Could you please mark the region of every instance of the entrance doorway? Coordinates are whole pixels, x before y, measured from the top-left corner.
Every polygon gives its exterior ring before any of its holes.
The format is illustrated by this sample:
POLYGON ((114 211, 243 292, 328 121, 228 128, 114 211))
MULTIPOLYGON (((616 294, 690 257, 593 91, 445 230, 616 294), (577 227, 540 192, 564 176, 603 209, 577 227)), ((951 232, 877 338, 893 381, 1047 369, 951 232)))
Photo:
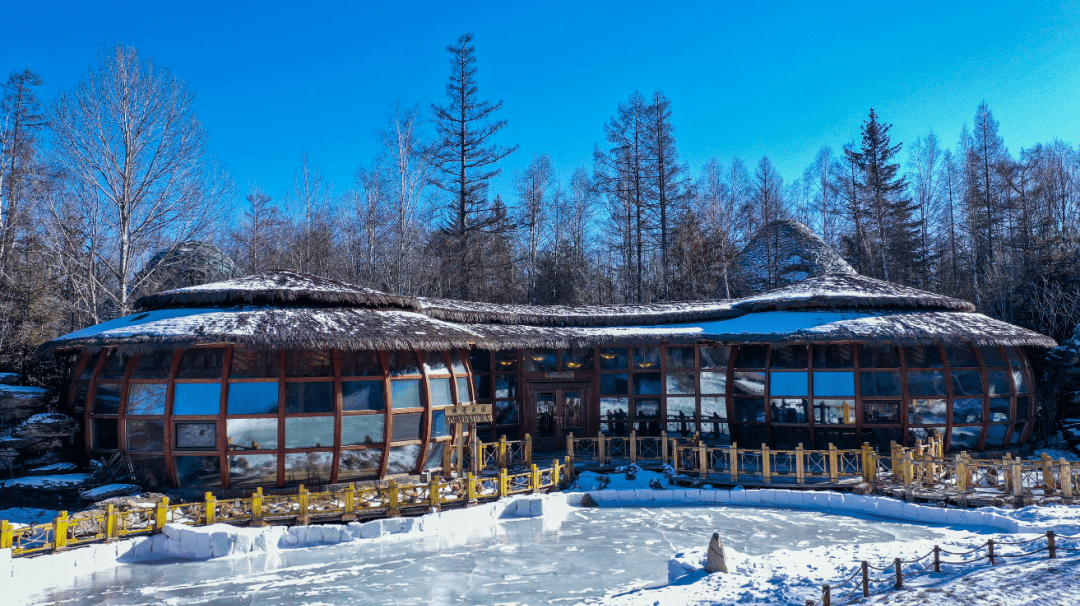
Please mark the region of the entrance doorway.
POLYGON ((579 436, 585 435, 587 390, 587 384, 554 385, 538 383, 532 383, 530 387, 531 408, 529 433, 533 436, 535 450, 552 450, 564 447, 567 434, 572 432, 579 436))

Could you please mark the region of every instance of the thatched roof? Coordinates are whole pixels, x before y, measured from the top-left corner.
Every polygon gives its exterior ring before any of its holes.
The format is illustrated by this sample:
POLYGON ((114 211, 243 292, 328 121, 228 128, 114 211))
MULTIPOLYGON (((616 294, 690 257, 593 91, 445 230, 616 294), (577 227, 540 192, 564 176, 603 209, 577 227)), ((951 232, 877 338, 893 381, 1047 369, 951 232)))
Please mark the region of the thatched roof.
POLYGON ((139 311, 184 307, 224 306, 237 304, 268 305, 283 307, 310 306, 338 306, 374 308, 387 307, 410 309, 418 309, 419 305, 414 298, 386 293, 368 288, 297 272, 281 270, 218 282, 165 291, 138 299, 135 303, 135 309, 139 311))
POLYGON ((528 347, 581 347, 599 345, 708 341, 733 342, 804 342, 829 340, 886 341, 901 344, 971 341, 975 343, 1051 347, 1057 344, 1047 336, 975 313, 970 303, 854 274, 837 273, 818 276, 760 295, 732 301, 700 301, 665 304, 579 307, 503 305, 402 297, 292 272, 278 272, 160 293, 139 301, 142 312, 65 335, 42 346, 41 354, 63 349, 115 346, 133 349, 181 347, 193 344, 231 343, 263 348, 412 349, 429 350, 473 346, 489 349, 528 347))
POLYGON ((734 259, 732 280, 735 294, 752 294, 761 292, 769 288, 794 283, 812 277, 830 273, 845 273, 854 274, 855 270, 831 247, 807 226, 795 220, 783 219, 771 222, 757 231, 734 259))

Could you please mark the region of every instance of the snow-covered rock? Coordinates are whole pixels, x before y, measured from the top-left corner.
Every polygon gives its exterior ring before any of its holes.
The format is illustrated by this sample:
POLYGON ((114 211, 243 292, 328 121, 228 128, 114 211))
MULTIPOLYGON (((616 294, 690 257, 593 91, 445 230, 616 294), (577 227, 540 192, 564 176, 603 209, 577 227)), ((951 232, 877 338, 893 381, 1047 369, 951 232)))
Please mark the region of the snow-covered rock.
POLYGON ((41 413, 31 416, 13 430, 12 436, 19 439, 26 439, 37 440, 45 438, 69 437, 79 430, 79 423, 69 416, 58 413, 41 413))
POLYGON ((24 476, 5 481, 2 485, 5 489, 29 489, 46 491, 55 490, 69 490, 78 488, 87 483, 90 479, 87 474, 79 473, 65 474, 41 476, 24 476))
POLYGON ((80 492, 79 495, 82 499, 95 502, 113 497, 130 495, 138 493, 143 490, 140 486, 131 484, 108 484, 80 492))
POLYGON ((51 391, 45 388, 0 384, 0 422, 9 426, 19 423, 36 414, 46 412, 50 399, 51 391))

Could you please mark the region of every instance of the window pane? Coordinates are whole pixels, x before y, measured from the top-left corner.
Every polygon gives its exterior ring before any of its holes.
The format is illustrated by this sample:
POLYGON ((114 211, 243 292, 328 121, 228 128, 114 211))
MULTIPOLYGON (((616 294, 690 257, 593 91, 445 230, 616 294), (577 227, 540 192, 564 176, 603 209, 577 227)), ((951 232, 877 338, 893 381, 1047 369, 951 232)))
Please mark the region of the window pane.
POLYGON ((278 374, 278 356, 277 352, 261 350, 247 350, 236 348, 233 352, 230 367, 230 378, 276 378, 278 374))
POLYGON ((656 419, 660 418, 660 404, 659 400, 637 400, 634 405, 635 407, 635 418, 639 418, 656 419))
POLYGON ((419 363, 414 352, 410 351, 393 351, 387 353, 388 368, 390 376, 419 375, 421 374, 419 363))
POLYGON ((863 368, 900 368, 899 349, 892 345, 884 344, 880 345, 874 344, 863 344, 858 346, 860 357, 860 366, 863 368))
POLYGON ((908 446, 914 446, 917 440, 921 440, 922 442, 926 443, 936 434, 941 436, 945 436, 945 427, 927 427, 925 428, 909 428, 908 433, 908 446))
POLYGON ((579 349, 565 349, 561 351, 561 362, 563 370, 574 371, 591 371, 595 369, 594 354, 593 348, 583 348, 579 349))
POLYGON ((1010 398, 990 398, 990 423, 1009 421, 1010 417, 1011 402, 1010 398))
POLYGON ((329 483, 331 479, 333 452, 311 452, 307 453, 285 453, 285 483, 319 484, 329 483))
POLYGON ((807 423, 807 411, 806 413, 807 402, 805 398, 775 398, 771 400, 771 418, 773 423, 807 423))
POLYGON ((911 399, 908 404, 909 419, 909 423, 925 425, 928 424, 946 424, 946 400, 942 399, 911 399))
POLYGON ((379 443, 384 442, 384 414, 370 414, 368 415, 343 415, 342 420, 342 445, 361 445, 379 443))
POLYGON ((432 413, 432 423, 431 438, 433 439, 450 436, 450 427, 446 420, 446 410, 434 410, 432 413))
POLYGON ((530 349, 524 351, 524 370, 536 372, 551 372, 556 370, 556 357, 555 350, 551 349, 530 349))
POLYGON ((1034 400, 1034 399, 1026 396, 1017 397, 1017 407, 1016 420, 1026 420, 1029 416, 1034 400))
POLYGON ((431 393, 431 407, 447 407, 453 405, 450 389, 450 378, 432 378, 428 380, 431 393))
POLYGON ((166 468, 166 462, 164 456, 144 455, 137 455, 133 454, 128 456, 131 462, 134 473, 133 481, 145 487, 164 487, 170 483, 166 468))
POLYGON ((164 415, 167 384, 143 384, 129 383, 127 411, 127 415, 164 415))
POLYGON ((104 366, 98 376, 98 381, 116 381, 122 379, 126 372, 128 364, 131 358, 131 354, 122 354, 117 351, 112 351, 109 355, 104 366))
POLYGON ((333 375, 332 360, 331 352, 327 351, 297 350, 299 351, 286 351, 284 355, 286 376, 293 377, 327 377, 333 375))
POLYGON ((457 403, 465 403, 473 401, 470 396, 468 380, 464 377, 456 377, 457 403))
MULTIPOLYGON (((206 488, 219 487, 221 483, 220 459, 215 456, 182 456, 174 458, 179 482, 181 487, 191 487, 206 488)), ((276 475, 265 483, 276 484, 276 475)))
POLYGON ((736 398, 733 400, 734 408, 734 420, 742 422, 761 423, 765 423, 765 404, 763 398, 736 398))
POLYGON ((1015 384, 1017 393, 1027 393, 1028 391, 1025 373, 1022 369, 1013 369, 1012 372, 1013 380, 1015 384))
POLYGON ((146 352, 141 354, 136 367, 132 374, 132 379, 155 380, 163 380, 168 378, 175 352, 171 350, 161 351, 146 352))
POLYGON ((628 393, 628 377, 627 373, 602 373, 600 376, 600 393, 603 395, 618 395, 628 393))
POLYGON ((610 369, 617 370, 626 369, 628 364, 628 353, 626 348, 600 348, 599 352, 601 369, 610 369))
POLYGON ((395 380, 391 382, 391 400, 393 409, 410 408, 417 408, 423 406, 420 397, 420 380, 407 379, 409 380, 395 380))
POLYGON ((340 456, 339 473, 338 478, 339 482, 373 477, 377 476, 383 453, 383 449, 361 449, 357 450, 343 450, 340 456))
POLYGON ((761 345, 746 345, 737 347, 736 358, 734 368, 764 369, 766 365, 767 346, 761 345))
POLYGON ((807 427, 778 426, 773 428, 772 433, 774 444, 776 448, 789 450, 794 449, 800 444, 809 444, 810 440, 810 429, 807 427))
POLYGON ((814 389, 814 397, 829 396, 855 396, 854 376, 854 372, 813 372, 814 389))
POLYGON ((1004 444, 1005 436, 1009 428, 1009 425, 990 425, 987 430, 987 436, 984 448, 1001 448, 1004 444))
POLYGON ((438 470, 442 468, 442 462, 444 450, 448 442, 436 442, 430 444, 428 450, 424 467, 424 471, 433 470, 438 470))
POLYGON ((908 382, 908 396, 931 396, 938 395, 942 396, 946 395, 946 390, 944 380, 944 373, 940 371, 909 371, 907 376, 908 382))
MULTIPOLYGON (((903 439, 903 430, 898 427, 896 428, 863 428, 861 435, 861 440, 886 451, 888 450, 891 441, 895 441, 900 444, 903 439)), ((896 416, 899 417, 899 411, 896 416)))
POLYGON ((278 446, 278 419, 227 419, 226 423, 227 443, 227 450, 275 450, 278 446))
MULTIPOLYGON (((854 400, 837 399, 815 399, 813 406, 815 424, 854 424, 855 414, 855 404, 854 400)), ((897 415, 896 421, 900 421, 897 415)))
POLYGON ((217 450, 217 424, 213 421, 203 423, 175 423, 175 448, 180 449, 213 450, 217 450))
POLYGON ((956 451, 977 449, 981 435, 982 427, 953 427, 949 445, 950 450, 956 451))
POLYGON ((701 393, 706 394, 726 394, 726 372, 701 372, 701 393))
POLYGON ((279 383, 275 382, 243 383, 230 383, 228 389, 227 412, 231 415, 266 414, 276 414, 278 409, 279 383))
POLYGON ((334 417, 330 416, 322 417, 285 417, 285 448, 305 448, 332 447, 334 443, 334 417))
POLYGON ((717 369, 726 370, 728 366, 730 350, 728 346, 720 345, 714 345, 710 346, 702 345, 699 349, 701 368, 706 369, 717 369))
POLYGON ((808 394, 808 372, 770 372, 770 395, 781 395, 804 396, 808 394))
POLYGON ((436 374, 440 375, 447 374, 451 374, 443 352, 431 351, 433 352, 425 352, 424 357, 424 365, 428 374, 436 374))
POLYGON ((970 345, 962 344, 958 345, 949 345, 945 346, 946 356, 949 362, 950 367, 980 367, 974 351, 970 345))
POLYGON ((474 375, 474 383, 477 400, 484 400, 491 399, 492 397, 491 381, 492 379, 491 375, 474 375))
POLYGON ((764 395, 764 372, 734 372, 732 390, 733 394, 742 395, 764 395))
POLYGON ((813 345, 813 360, 814 368, 819 369, 836 369, 853 368, 854 364, 853 347, 850 345, 813 345))
POLYGON ((126 424, 127 436, 127 449, 135 451, 164 451, 164 420, 146 420, 142 421, 128 420, 126 424))
POLYGON ((92 443, 94 448, 101 449, 116 450, 119 448, 118 437, 118 421, 115 419, 92 419, 92 443))
POLYGON ((938 346, 934 345, 928 346, 904 347, 904 353, 907 368, 935 368, 943 366, 938 346))
POLYGON ((517 370, 517 366, 518 354, 517 350, 502 350, 495 353, 495 371, 500 372, 508 372, 517 370))
POLYGON ((743 425, 735 425, 732 429, 732 440, 742 445, 747 445, 751 448, 757 448, 761 444, 767 442, 767 435, 765 426, 743 425))
POLYGON ((174 389, 174 396, 173 415, 216 415, 220 414, 221 383, 177 383, 174 389))
POLYGON ((342 393, 342 407, 343 411, 385 410, 384 388, 382 380, 373 380, 371 381, 342 381, 341 385, 342 393))
POLYGON ((1006 367, 1008 364, 1001 352, 1000 348, 993 346, 979 347, 979 352, 982 357, 984 365, 988 367, 1006 367))
POLYGON ((517 385, 518 385, 518 375, 496 375, 495 383, 496 385, 495 398, 516 398, 518 395, 517 385))
POLYGON ((184 351, 176 378, 220 378, 222 374, 223 359, 225 350, 221 348, 195 348, 184 351))
POLYGON ((886 396, 884 397, 894 396, 898 397, 902 395, 902 386, 900 372, 896 371, 892 372, 860 372, 860 393, 862 396, 879 397, 886 396))
POLYGON ((335 412, 334 391, 334 382, 287 382, 285 391, 286 401, 286 413, 310 413, 335 412))
MULTIPOLYGON (((867 423, 900 423, 900 401, 864 401, 864 421, 867 423)), ((874 444, 881 444, 881 442, 871 442, 874 444)), ((889 438, 892 440, 898 438, 889 438)))
POLYGON ((1021 423, 1015 425, 1011 434, 1009 441, 1010 445, 1018 444, 1023 435, 1025 428, 1025 424, 1021 423))
POLYGON ((383 373, 377 352, 371 351, 363 351, 353 352, 343 351, 339 353, 340 372, 342 376, 382 376, 383 373))
POLYGON ((815 428, 814 432, 818 449, 823 449, 832 444, 840 449, 853 449, 859 446, 856 439, 855 429, 830 428, 815 428))
POLYGON ((390 447, 388 455, 388 459, 387 474, 393 474, 410 473, 415 470, 421 450, 421 445, 417 444, 415 445, 406 445, 390 447))
POLYGON ((94 403, 92 413, 97 414, 118 414, 121 388, 120 384, 108 383, 98 383, 96 386, 94 403))
POLYGON ((727 419, 727 413, 726 400, 722 397, 701 397, 701 411, 702 419, 727 419))
POLYGON ((103 351, 98 354, 83 354, 87 359, 79 378, 86 380, 91 379, 96 369, 96 367, 101 355, 108 355, 109 351, 103 351))
POLYGON ((628 418, 629 414, 629 403, 628 398, 601 398, 600 405, 601 421, 616 421, 628 418))
POLYGON ((984 392, 982 384, 982 376, 980 371, 950 371, 952 382, 953 393, 955 396, 966 395, 982 395, 984 392))
POLYGON ((1004 370, 988 370, 987 375, 989 390, 989 395, 1004 395, 1006 396, 1011 394, 1011 387, 1009 382, 1008 371, 1004 370))
POLYGON ((462 375, 467 374, 466 368, 460 353, 458 350, 454 349, 447 352, 448 357, 451 363, 452 372, 456 375, 462 375))
POLYGON ((516 425, 518 422, 518 407, 516 401, 497 401, 494 413, 494 420, 496 425, 516 425))
POLYGON ((393 418, 392 441, 402 441, 420 439, 422 413, 411 413, 409 414, 395 414, 393 418))
POLYGON ((478 373, 491 371, 491 352, 487 350, 475 349, 470 350, 470 363, 473 371, 478 373))
POLYGON ((1005 347, 1006 352, 1011 366, 1016 367, 1020 367, 1024 366, 1024 361, 1025 357, 1022 353, 1021 348, 1011 347, 1005 347))
POLYGON ((963 424, 982 423, 983 411, 983 400, 980 398, 959 398, 953 400, 953 424, 963 424))
POLYGON ((772 351, 771 368, 778 369, 804 369, 808 367, 809 347, 804 345, 791 345, 787 346, 773 347, 772 351))
POLYGON ((230 487, 255 486, 273 486, 277 484, 277 456, 270 454, 247 454, 243 455, 228 455, 230 487))
POLYGON ((634 395, 652 395, 661 393, 661 373, 638 373, 633 374, 634 390, 634 395))
POLYGON ((633 349, 634 355, 634 369, 660 369, 660 347, 636 347, 633 349))
POLYGON ((696 412, 696 402, 694 397, 668 397, 666 401, 667 416, 671 418, 686 418, 693 419, 696 412))
POLYGON ((693 346, 686 347, 667 347, 667 370, 693 370, 695 367, 695 351, 693 346))
POLYGON ((72 403, 75 412, 80 414, 85 411, 85 408, 88 397, 89 387, 89 383, 78 383, 75 387, 75 392, 72 403))
POLYGON ((666 375, 666 393, 671 394, 694 394, 696 391, 695 373, 691 372, 668 372, 666 375))

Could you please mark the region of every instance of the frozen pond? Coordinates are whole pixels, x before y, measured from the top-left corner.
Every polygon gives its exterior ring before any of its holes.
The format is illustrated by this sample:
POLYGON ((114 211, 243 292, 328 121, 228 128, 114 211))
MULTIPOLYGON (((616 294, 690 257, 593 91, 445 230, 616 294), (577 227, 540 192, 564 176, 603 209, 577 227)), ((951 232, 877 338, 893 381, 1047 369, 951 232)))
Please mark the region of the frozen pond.
POLYGON ((505 521, 501 535, 454 540, 434 536, 393 541, 351 543, 208 561, 160 561, 124 565, 77 581, 76 587, 53 590, 39 597, 35 603, 75 605, 217 605, 221 606, 327 604, 572 604, 641 587, 667 583, 667 561, 675 552, 704 547, 715 529, 734 550, 755 556, 780 549, 935 538, 949 533, 947 529, 894 522, 875 518, 767 508, 706 507, 626 508, 574 508, 562 524, 535 518, 505 521))

